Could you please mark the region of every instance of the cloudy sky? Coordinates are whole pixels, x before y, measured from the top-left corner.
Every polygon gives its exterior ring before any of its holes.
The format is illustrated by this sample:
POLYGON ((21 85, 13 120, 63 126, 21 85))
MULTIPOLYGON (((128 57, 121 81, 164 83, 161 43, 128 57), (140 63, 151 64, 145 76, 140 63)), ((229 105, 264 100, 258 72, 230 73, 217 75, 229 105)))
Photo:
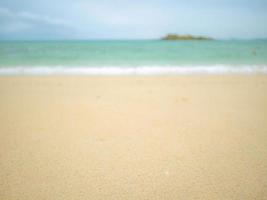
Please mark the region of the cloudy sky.
POLYGON ((45 0, 0 0, 0 39, 89 39, 148 39, 159 38, 165 34, 170 33, 205 35, 213 37, 226 39, 231 38, 267 38, 267 0, 45 0))

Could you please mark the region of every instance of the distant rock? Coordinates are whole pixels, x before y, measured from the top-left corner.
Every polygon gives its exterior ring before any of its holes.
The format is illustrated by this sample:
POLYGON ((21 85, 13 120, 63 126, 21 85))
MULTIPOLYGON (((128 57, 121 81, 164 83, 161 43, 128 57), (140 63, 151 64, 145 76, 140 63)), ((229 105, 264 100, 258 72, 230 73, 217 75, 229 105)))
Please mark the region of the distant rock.
POLYGON ((169 34, 164 37, 160 39, 164 40, 213 40, 213 38, 202 36, 185 35, 183 35, 173 34, 169 34))

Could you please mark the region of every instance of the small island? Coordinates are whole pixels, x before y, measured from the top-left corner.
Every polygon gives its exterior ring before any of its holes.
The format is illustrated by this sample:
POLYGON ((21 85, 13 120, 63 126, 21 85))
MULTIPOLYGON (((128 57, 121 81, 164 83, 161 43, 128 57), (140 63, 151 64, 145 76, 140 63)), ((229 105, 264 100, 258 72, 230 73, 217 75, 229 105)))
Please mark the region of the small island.
POLYGON ((164 37, 160 39, 163 40, 212 40, 214 39, 210 37, 200 36, 195 36, 187 34, 187 35, 170 34, 169 34, 164 37))

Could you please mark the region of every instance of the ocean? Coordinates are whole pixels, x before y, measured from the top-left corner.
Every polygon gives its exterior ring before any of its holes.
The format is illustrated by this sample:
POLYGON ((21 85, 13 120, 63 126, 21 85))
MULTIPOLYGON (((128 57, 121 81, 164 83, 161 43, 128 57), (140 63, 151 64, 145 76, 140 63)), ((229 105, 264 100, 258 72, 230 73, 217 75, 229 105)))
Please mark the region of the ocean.
POLYGON ((90 74, 94 75, 103 74, 176 74, 199 73, 267 73, 267 40, 225 40, 203 41, 171 41, 149 40, 134 40, 129 41, 0 41, 0 75, 25 74, 90 74))

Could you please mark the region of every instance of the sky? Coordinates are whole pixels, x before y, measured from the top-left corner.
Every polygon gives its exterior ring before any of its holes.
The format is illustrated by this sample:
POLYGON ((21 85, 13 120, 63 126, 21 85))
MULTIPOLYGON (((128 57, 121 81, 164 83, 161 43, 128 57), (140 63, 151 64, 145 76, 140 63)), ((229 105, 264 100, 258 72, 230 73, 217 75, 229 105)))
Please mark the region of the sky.
POLYGON ((0 0, 0 40, 33 40, 66 39, 157 39, 169 33, 200 35, 223 39, 241 38, 239 39, 267 38, 267 0, 44 0, 0 0))

